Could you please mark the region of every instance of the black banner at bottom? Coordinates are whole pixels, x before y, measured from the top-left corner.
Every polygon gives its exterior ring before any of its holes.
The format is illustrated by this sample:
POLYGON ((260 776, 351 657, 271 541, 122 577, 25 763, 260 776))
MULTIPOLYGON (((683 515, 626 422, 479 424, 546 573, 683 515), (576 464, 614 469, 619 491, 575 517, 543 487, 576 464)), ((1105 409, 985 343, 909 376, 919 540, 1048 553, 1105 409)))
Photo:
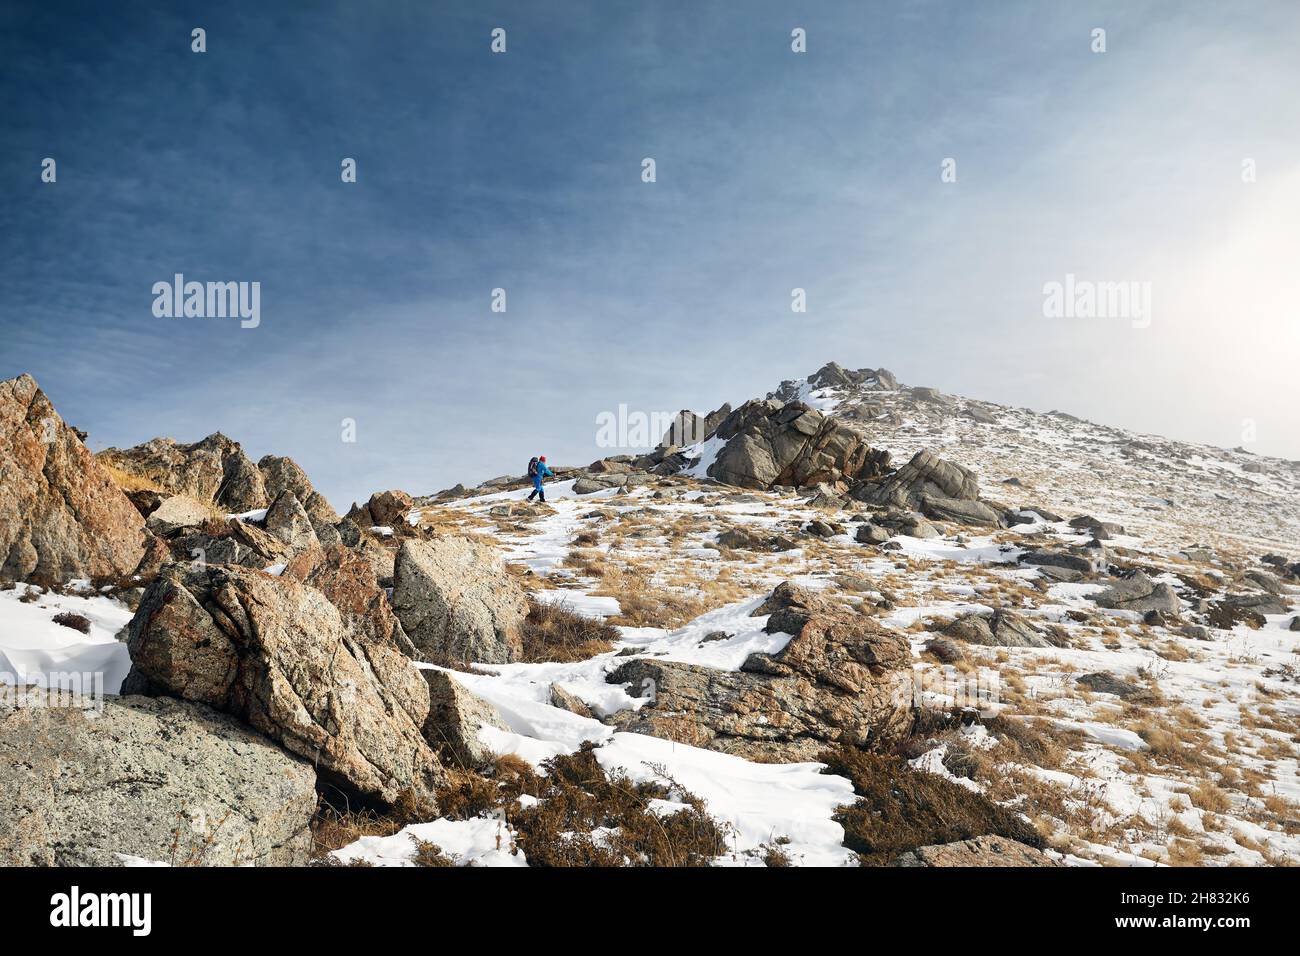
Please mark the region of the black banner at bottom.
POLYGON ((1287 928, 1294 917, 1294 879, 1283 869, 1090 869, 600 870, 504 871, 466 868, 354 869, 126 869, 0 869, 0 884, 11 941, 46 934, 142 943, 153 940, 195 942, 197 930, 215 935, 255 933, 260 943, 274 939, 335 944, 354 939, 372 945, 391 934, 443 923, 530 935, 530 924, 544 936, 573 921, 600 924, 652 919, 662 932, 676 925, 693 940, 715 936, 734 944, 740 935, 769 933, 773 915, 818 932, 858 931, 886 920, 936 941, 949 933, 968 942, 978 933, 996 930, 1052 930, 1084 941, 1108 936, 1199 933, 1229 941, 1234 933, 1287 928))

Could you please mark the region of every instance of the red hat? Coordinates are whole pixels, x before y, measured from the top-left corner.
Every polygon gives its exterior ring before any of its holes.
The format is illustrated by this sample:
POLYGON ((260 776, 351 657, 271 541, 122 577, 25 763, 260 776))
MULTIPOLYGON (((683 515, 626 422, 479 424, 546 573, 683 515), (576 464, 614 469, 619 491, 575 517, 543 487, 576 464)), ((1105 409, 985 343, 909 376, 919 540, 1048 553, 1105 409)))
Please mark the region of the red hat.
POLYGON ((546 458, 543 454, 543 456, 540 456, 539 460, 543 462, 547 461, 546 460, 546 458))

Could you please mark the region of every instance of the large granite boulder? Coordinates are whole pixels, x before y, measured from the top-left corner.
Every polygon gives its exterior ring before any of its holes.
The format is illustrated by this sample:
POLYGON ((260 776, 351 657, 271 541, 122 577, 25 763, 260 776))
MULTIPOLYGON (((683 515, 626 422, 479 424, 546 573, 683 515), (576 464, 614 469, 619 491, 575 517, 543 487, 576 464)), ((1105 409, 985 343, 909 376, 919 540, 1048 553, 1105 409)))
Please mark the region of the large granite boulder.
POLYGON ((584 475, 575 480, 572 489, 575 495, 585 495, 615 488, 622 488, 628 484, 628 473, 609 472, 584 475))
POLYGON ((1005 523, 1002 514, 983 501, 923 495, 920 502, 920 507, 925 516, 934 520, 949 521, 965 525, 980 525, 990 527, 1001 527, 1005 523))
POLYGON ((429 714, 423 729, 426 740, 451 763, 467 770, 481 768, 490 763, 496 754, 479 739, 479 730, 485 726, 504 731, 509 729, 496 708, 464 687, 447 670, 425 669, 421 672, 427 683, 430 703, 429 714))
POLYGON ((156 507, 152 508, 146 520, 148 528, 157 535, 164 537, 170 537, 188 529, 198 528, 214 516, 209 505, 184 495, 173 495, 161 499, 156 507))
POLYGON ((1180 600, 1170 584, 1154 582, 1140 569, 1127 578, 1121 579, 1104 591, 1090 596, 1102 608, 1132 611, 1142 613, 1157 610, 1167 614, 1176 614, 1180 608, 1180 600))
POLYGON ((866 502, 921 511, 925 498, 937 500, 975 501, 979 499, 979 482, 970 470, 941 458, 933 452, 923 449, 915 454, 910 461, 901 467, 883 482, 866 484, 854 489, 853 497, 866 502))
POLYGON ((873 505, 914 510, 934 520, 950 521, 961 524, 1001 527, 1006 525, 1004 511, 981 500, 978 479, 969 469, 941 458, 932 451, 923 449, 915 454, 911 460, 885 479, 860 482, 850 491, 853 498, 873 505))
POLYGON ((400 534, 410 528, 408 517, 415 507, 414 500, 406 493, 400 490, 391 490, 374 493, 365 505, 358 505, 354 503, 346 517, 360 528, 387 527, 400 534))
POLYGON ((264 523, 265 531, 286 547, 290 554, 296 554, 320 547, 320 541, 314 529, 312 520, 294 492, 286 489, 277 496, 268 510, 264 523))
POLYGON ((17 579, 39 576, 62 580, 79 577, 122 576, 134 571, 145 554, 146 532, 142 515, 90 453, 77 432, 63 421, 33 378, 25 375, 0 383, 0 578, 17 579))
POLYGON ((1100 549, 1075 548, 1069 550, 1039 549, 1025 551, 1018 556, 1019 563, 1044 568, 1057 568, 1075 572, 1081 575, 1099 572, 1105 564, 1106 554, 1100 549))
POLYGON ((316 491, 300 466, 292 458, 268 455, 260 459, 257 466, 262 475, 268 499, 273 501, 286 491, 292 492, 309 516, 314 526, 323 524, 336 525, 340 518, 328 501, 316 491))
POLYGON ((392 605, 408 636, 425 659, 440 662, 508 663, 517 660, 522 652, 522 629, 528 608, 525 592, 506 571, 500 555, 485 543, 462 537, 450 536, 426 541, 410 539, 402 543, 395 563, 392 605))
POLYGON ((666 431, 659 445, 660 449, 689 446, 703 441, 712 436, 720 424, 732 411, 730 404, 725 404, 718 409, 705 415, 686 409, 680 411, 666 431))
POLYGON ((42 692, 30 691, 24 706, 0 708, 0 865, 121 866, 124 856, 177 865, 301 865, 307 863, 310 846, 309 822, 317 804, 314 769, 234 720, 202 706, 167 698, 108 698, 101 713, 43 705, 42 692))
POLYGON ((1084 686, 1093 693, 1111 694, 1124 700, 1136 704, 1156 703, 1156 695, 1148 688, 1117 676, 1108 672, 1101 671, 1082 675, 1075 679, 1077 684, 1084 686))
POLYGON ((709 477, 724 483, 748 488, 765 489, 775 485, 799 487, 821 484, 838 487, 882 473, 888 462, 888 453, 872 451, 859 432, 801 402, 767 399, 747 402, 718 424, 714 437, 726 442, 706 471, 709 477))
POLYGON ((418 670, 397 646, 378 643, 348 624, 323 592, 290 579, 232 566, 185 570, 173 565, 148 588, 126 633, 133 665, 122 692, 165 694, 205 704, 235 716, 315 765, 323 783, 366 802, 436 811, 435 791, 445 774, 420 732, 428 715, 428 695, 418 670))
POLYGON ((1009 609, 997 609, 990 617, 975 613, 960 617, 944 628, 944 634, 971 644, 1000 647, 1048 647, 1052 644, 1023 616, 1009 609))
POLYGON ((1291 605, 1285 596, 1277 595, 1257 591, 1238 594, 1229 594, 1220 603, 1228 607, 1239 611, 1261 615, 1286 614, 1291 605))
POLYGON ((1090 515, 1080 515, 1069 520, 1070 527, 1080 531, 1088 531, 1100 540, 1107 540, 1115 536, 1126 534, 1124 527, 1118 524, 1100 520, 1090 515))
POLYGON ((872 523, 891 532, 891 534, 899 534, 922 539, 928 539, 941 536, 938 528, 920 513, 893 508, 888 508, 872 516, 872 523))
POLYGON ((286 563, 295 553, 282 540, 254 523, 233 517, 227 519, 219 533, 197 530, 171 538, 169 542, 175 559, 180 561, 203 564, 237 565, 260 570, 286 563))
POLYGON ((915 386, 907 389, 906 391, 910 398, 917 403, 924 403, 938 405, 951 405, 954 401, 934 387, 915 386))
POLYGON ((639 710, 615 713, 608 721, 621 728, 758 760, 797 761, 814 759, 831 744, 858 746, 895 736, 907 724, 911 695, 910 649, 906 639, 869 618, 841 608, 786 582, 755 613, 770 614, 766 630, 793 634, 791 641, 775 654, 751 654, 738 673, 648 658, 633 658, 606 675, 608 682, 628 685, 627 693, 648 700, 639 710))
POLYGON ((289 560, 282 576, 319 590, 338 610, 344 623, 362 646, 384 646, 397 648, 406 656, 414 658, 418 654, 392 609, 386 592, 380 585, 374 565, 365 554, 339 545, 306 551, 289 560))
POLYGON ((996 425, 998 421, 985 407, 968 401, 962 411, 962 415, 980 424, 989 425, 996 425))

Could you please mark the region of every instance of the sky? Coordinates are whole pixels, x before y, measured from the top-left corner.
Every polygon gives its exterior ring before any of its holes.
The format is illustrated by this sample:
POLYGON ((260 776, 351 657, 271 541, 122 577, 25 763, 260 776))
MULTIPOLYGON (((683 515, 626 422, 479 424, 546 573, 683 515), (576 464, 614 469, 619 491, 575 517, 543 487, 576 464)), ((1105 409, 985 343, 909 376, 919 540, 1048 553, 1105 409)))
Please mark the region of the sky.
POLYGON ((848 367, 889 367, 904 383, 1181 438, 1300 460, 1300 56, 1300 4, 1292 2, 769 2, 763 0, 476 2, 10 3, 0 6, 0 379, 29 371, 94 450, 168 436, 187 442, 221 430, 258 456, 291 455, 339 509, 387 487, 419 494, 521 470, 533 453, 571 465, 623 450, 597 447, 598 417, 623 407, 648 414, 740 403, 834 360, 848 367), (153 287, 179 272, 191 281, 260 283, 260 324, 244 329, 237 318, 155 316, 153 287), (1045 287, 1075 283, 1133 283, 1150 293, 1150 314, 1047 314, 1045 287), (356 182, 343 182, 343 159, 356 160, 356 182), (792 51, 794 29, 806 31, 806 53, 792 51), (792 311, 794 288, 805 290, 806 312, 792 311), (193 29, 205 30, 206 52, 193 52, 193 29), (55 159, 55 182, 42 181, 44 159, 55 159), (493 289, 505 289, 505 312, 493 311, 493 289), (496 28, 505 31, 505 53, 490 48, 496 28))

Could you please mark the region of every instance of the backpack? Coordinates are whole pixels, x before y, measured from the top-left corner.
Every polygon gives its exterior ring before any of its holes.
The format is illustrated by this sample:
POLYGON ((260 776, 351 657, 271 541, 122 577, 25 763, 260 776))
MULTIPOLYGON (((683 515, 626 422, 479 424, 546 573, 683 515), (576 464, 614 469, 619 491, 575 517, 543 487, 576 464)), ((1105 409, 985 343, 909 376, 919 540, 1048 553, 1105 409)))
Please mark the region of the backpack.
POLYGON ((538 473, 538 469, 539 461, 538 457, 533 457, 528 464, 527 476, 530 478, 535 478, 538 473))

